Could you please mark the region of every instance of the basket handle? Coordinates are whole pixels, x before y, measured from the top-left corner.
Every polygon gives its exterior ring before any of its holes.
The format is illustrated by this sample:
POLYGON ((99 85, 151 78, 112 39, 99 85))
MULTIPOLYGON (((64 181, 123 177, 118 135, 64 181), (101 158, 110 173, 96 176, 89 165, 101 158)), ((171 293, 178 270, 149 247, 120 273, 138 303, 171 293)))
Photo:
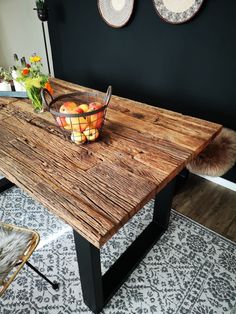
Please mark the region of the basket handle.
POLYGON ((47 89, 43 88, 41 91, 41 95, 43 102, 44 106, 45 104, 46 106, 49 110, 49 105, 51 105, 47 102, 46 98, 46 94, 50 96, 51 100, 52 101, 53 101, 53 97, 52 95, 47 89))
POLYGON ((105 106, 107 106, 110 100, 112 93, 112 86, 110 85, 107 90, 104 101, 105 103, 104 107, 105 106))

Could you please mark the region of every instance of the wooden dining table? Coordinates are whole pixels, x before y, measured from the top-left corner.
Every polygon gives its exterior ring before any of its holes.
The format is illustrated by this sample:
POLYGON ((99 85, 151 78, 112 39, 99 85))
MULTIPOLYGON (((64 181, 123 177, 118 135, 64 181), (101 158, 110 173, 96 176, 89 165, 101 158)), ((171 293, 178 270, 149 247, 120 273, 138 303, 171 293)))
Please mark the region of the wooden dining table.
MULTIPOLYGON (((214 138, 221 131, 221 125, 160 108, 116 96, 112 96, 107 112, 105 124, 100 138, 95 142, 79 145, 66 141, 49 112, 38 114, 34 112, 28 99, 0 97, 0 172, 6 177, 0 184, 2 190, 10 186, 11 182, 21 188, 73 228, 81 283, 84 301, 94 313, 98 314, 168 227, 173 194, 176 178, 185 167, 187 163, 199 154, 214 138), (106 273, 102 275, 100 259, 100 248, 148 202, 155 198, 153 219, 149 225, 109 269, 106 273)), ((91 89, 57 79, 50 79, 55 96, 76 91, 92 91, 91 89)))

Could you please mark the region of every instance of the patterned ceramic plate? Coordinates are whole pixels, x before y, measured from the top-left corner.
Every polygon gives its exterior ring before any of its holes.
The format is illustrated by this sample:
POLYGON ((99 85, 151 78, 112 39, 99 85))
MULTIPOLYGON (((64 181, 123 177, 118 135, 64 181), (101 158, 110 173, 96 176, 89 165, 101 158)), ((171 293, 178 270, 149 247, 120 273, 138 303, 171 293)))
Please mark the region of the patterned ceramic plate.
POLYGON ((155 8, 159 16, 165 20, 167 22, 174 24, 180 24, 185 22, 191 19, 199 10, 204 0, 153 0, 155 8))
POLYGON ((100 14, 106 23, 111 26, 117 28, 124 26, 129 20, 132 13, 134 4, 134 0, 98 0, 98 6, 100 14))

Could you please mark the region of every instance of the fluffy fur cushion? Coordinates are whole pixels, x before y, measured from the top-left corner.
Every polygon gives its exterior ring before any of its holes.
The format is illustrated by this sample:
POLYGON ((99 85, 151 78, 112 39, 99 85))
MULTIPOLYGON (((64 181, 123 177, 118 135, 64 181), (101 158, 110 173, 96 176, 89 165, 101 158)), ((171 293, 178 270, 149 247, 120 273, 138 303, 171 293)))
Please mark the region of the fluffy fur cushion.
POLYGON ((236 161, 236 132, 227 128, 223 128, 220 134, 214 139, 212 143, 208 145, 206 149, 202 152, 192 161, 187 165, 187 169, 191 172, 198 174, 213 176, 221 176, 225 174, 229 169, 233 167, 236 161))
POLYGON ((5 278, 12 269, 17 261, 19 261, 20 258, 24 253, 29 243, 32 238, 32 234, 27 232, 15 230, 11 230, 5 227, 4 225, 0 224, 0 285, 2 285, 5 278))

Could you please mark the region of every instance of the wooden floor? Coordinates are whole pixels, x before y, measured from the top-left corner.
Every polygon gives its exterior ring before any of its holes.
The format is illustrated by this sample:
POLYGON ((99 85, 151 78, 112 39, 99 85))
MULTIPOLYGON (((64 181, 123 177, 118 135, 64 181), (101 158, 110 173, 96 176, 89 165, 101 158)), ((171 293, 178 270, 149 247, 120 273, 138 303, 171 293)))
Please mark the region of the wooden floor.
POLYGON ((173 203, 173 208, 179 212, 187 216, 210 229, 235 242, 236 242, 236 192, 223 187, 195 175, 190 174, 189 178, 178 188, 173 203))

